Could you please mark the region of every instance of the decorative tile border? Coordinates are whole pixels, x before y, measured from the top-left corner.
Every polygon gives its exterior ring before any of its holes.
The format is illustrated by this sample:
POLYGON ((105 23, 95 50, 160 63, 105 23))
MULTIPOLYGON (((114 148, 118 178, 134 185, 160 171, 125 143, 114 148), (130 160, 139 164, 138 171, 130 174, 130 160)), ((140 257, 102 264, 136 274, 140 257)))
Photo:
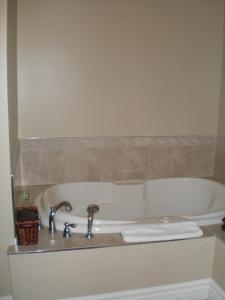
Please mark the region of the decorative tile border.
POLYGON ((225 138, 221 137, 217 137, 216 150, 215 154, 214 171, 214 176, 218 181, 225 182, 225 138))
POLYGON ((141 137, 129 136, 131 137, 117 137, 67 137, 45 138, 38 138, 24 139, 20 140, 20 144, 21 150, 37 150, 45 148, 62 148, 85 147, 97 148, 102 147, 137 147, 160 146, 187 146, 210 145, 214 145, 216 142, 216 136, 176 136, 154 137, 145 136, 141 137))
POLYGON ((170 137, 108 137, 74 138, 45 138, 25 139, 20 141, 20 158, 19 162, 21 178, 21 185, 30 185, 51 184, 78 181, 107 181, 130 180, 144 180, 169 177, 208 177, 213 176, 216 145, 217 139, 213 136, 182 136, 170 137))

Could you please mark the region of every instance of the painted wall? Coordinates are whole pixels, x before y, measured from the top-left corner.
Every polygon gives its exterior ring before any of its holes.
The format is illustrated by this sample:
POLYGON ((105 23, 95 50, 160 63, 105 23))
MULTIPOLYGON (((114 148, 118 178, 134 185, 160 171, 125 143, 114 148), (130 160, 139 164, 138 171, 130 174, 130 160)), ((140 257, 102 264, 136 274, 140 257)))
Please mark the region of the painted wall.
MULTIPOLYGON (((9 244, 13 243, 13 226, 12 205, 10 183, 10 159, 9 140, 8 107, 7 71, 7 54, 10 55, 7 51, 7 38, 10 38, 9 31, 7 36, 7 0, 0 0, 0 45, 1 43, 0 52, 0 146, 1 144, 0 158, 0 231, 0 297, 2 296, 11 294, 10 279, 8 260, 6 253, 9 244)), ((8 15, 10 18, 11 12, 14 17, 14 9, 16 2, 9 0, 8 15)))
MULTIPOLYGON (((223 67, 222 83, 221 90, 221 97, 219 110, 218 127, 218 136, 225 138, 225 62, 224 60, 223 67)), ((224 54, 225 56, 225 53, 224 54)))
MULTIPOLYGON (((214 173, 214 177, 218 180, 225 183, 225 40, 224 38, 223 53, 223 62, 222 66, 221 85, 220 104, 219 108, 218 117, 218 129, 217 134, 220 138, 217 139, 217 143, 215 155, 214 173)), ((225 31, 225 21, 224 23, 224 33, 225 31)))
MULTIPOLYGON (((222 71, 221 88, 221 93, 219 110, 218 127, 218 135, 225 138, 225 40, 224 38, 223 53, 223 60, 222 71)), ((224 33, 225 31, 225 22, 224 24, 224 33)))
POLYGON ((112 1, 94 0, 20 0, 18 7, 18 53, 19 105, 19 137, 92 136, 125 135, 157 135, 216 134, 217 130, 222 57, 223 31, 223 0, 137 0, 116 0, 112 1))
POLYGON ((8 32, 7 47, 7 62, 8 74, 7 72, 8 78, 8 91, 9 121, 10 141, 11 169, 11 173, 15 175, 15 168, 17 151, 18 139, 18 116, 17 93, 17 0, 8 0, 8 24, 7 28, 8 32))

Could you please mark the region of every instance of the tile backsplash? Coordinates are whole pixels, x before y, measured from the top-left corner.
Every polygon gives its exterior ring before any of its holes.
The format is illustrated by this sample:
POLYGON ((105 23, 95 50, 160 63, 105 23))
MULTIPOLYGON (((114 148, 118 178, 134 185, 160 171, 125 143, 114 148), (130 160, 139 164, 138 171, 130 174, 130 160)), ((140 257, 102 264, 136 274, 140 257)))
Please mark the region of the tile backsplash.
POLYGON ((217 141, 216 151, 215 158, 214 176, 214 178, 218 180, 225 183, 225 138, 219 137, 218 136, 217 141))
POLYGON ((205 177, 211 177, 214 173, 214 167, 216 148, 216 137, 210 136, 184 136, 170 137, 109 137, 87 138, 48 138, 22 139, 20 142, 20 153, 18 163, 18 169, 20 169, 21 185, 34 185, 51 184, 78 181, 110 181, 133 180, 145 180, 150 179, 182 176, 205 177))

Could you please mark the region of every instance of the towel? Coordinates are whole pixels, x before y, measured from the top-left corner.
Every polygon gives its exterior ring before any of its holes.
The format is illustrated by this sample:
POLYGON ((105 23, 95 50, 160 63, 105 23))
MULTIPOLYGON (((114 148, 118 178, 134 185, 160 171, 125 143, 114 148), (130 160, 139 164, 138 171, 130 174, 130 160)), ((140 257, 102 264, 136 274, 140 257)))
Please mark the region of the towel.
POLYGON ((122 229, 121 232, 123 238, 125 242, 144 242, 165 241, 183 239, 193 238, 195 237, 199 237, 203 235, 202 231, 196 223, 187 221, 189 222, 171 223, 145 224, 141 224, 131 225, 128 227, 122 229))

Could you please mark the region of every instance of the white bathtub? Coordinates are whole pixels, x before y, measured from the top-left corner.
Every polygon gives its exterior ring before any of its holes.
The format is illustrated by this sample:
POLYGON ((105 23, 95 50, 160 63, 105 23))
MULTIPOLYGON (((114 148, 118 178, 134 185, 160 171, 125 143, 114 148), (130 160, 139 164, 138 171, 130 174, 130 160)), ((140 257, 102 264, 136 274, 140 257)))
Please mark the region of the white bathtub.
POLYGON ((153 218, 157 217, 159 221, 169 221, 174 216, 183 216, 194 221, 200 225, 204 225, 220 223, 225 214, 225 185, 212 180, 196 178, 173 178, 169 179, 152 180, 144 182, 123 182, 117 183, 95 182, 91 182, 69 183, 56 185, 49 188, 43 193, 39 195, 35 201, 44 224, 48 227, 48 220, 49 208, 65 200, 70 201, 73 207, 72 212, 68 213, 61 209, 57 212, 55 217, 57 229, 63 230, 65 221, 77 224, 77 228, 72 230, 78 232, 86 232, 87 228, 87 214, 86 209, 88 205, 94 203, 99 205, 100 211, 94 217, 93 232, 98 233, 120 232, 121 228, 130 224, 137 223, 149 223, 153 218))

